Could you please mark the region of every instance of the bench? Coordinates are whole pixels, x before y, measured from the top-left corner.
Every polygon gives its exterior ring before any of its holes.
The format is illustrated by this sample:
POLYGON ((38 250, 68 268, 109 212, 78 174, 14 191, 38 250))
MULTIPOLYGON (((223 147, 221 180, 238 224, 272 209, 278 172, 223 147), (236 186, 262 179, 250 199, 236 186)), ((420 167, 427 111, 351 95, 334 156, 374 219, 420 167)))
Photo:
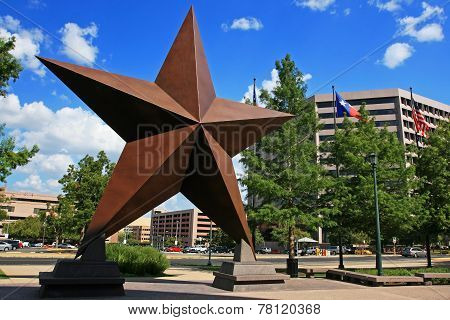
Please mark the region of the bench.
POLYGON ((424 278, 416 276, 383 276, 371 275, 353 272, 345 270, 332 269, 327 271, 326 277, 330 279, 334 279, 356 283, 360 283, 373 286, 378 286, 396 284, 401 284, 405 283, 408 285, 424 284, 424 278))
POLYGON ((417 273, 415 274, 418 278, 419 277, 423 278, 424 284, 427 285, 432 285, 432 280, 435 279, 450 279, 450 273, 417 273))
POLYGON ((306 278, 315 278, 313 277, 317 274, 326 274, 326 272, 330 269, 328 268, 301 268, 301 267, 298 269, 300 273, 302 273, 306 275, 306 278))

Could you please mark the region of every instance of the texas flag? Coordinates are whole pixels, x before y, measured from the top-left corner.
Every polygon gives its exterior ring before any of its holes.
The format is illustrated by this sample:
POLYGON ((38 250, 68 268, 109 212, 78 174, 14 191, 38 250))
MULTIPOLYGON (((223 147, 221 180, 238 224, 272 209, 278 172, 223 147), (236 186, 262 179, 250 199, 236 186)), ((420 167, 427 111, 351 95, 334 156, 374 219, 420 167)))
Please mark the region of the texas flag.
POLYGON ((336 92, 336 102, 337 116, 339 117, 343 117, 345 113, 348 116, 357 118, 361 120, 362 118, 359 112, 355 109, 346 101, 336 92))

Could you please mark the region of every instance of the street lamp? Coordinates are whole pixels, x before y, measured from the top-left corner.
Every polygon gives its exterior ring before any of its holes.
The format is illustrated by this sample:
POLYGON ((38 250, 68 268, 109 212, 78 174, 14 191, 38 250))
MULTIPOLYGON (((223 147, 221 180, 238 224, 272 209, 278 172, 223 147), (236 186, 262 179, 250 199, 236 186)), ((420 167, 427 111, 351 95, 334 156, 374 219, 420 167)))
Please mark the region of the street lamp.
POLYGON ((379 276, 383 275, 382 266, 381 245, 380 226, 380 222, 378 202, 377 181, 376 168, 377 170, 377 161, 378 161, 376 153, 370 153, 367 158, 372 167, 372 171, 374 180, 374 201, 376 217, 376 262, 377 272, 379 276))

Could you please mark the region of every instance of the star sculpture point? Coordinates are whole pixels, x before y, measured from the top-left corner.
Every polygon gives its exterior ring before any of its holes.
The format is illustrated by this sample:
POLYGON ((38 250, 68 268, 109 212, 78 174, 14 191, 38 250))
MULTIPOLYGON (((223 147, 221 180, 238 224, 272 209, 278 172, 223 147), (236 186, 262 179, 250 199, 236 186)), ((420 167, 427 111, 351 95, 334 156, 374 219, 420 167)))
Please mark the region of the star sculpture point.
POLYGON ((289 120, 292 115, 216 97, 194 12, 191 8, 180 29, 155 81, 151 82, 45 58, 37 57, 43 63, 120 136, 125 140, 126 144, 85 234, 79 253, 83 251, 91 241, 101 235, 108 237, 170 198, 180 192, 236 241, 244 240, 252 246, 251 236, 231 158, 289 120))

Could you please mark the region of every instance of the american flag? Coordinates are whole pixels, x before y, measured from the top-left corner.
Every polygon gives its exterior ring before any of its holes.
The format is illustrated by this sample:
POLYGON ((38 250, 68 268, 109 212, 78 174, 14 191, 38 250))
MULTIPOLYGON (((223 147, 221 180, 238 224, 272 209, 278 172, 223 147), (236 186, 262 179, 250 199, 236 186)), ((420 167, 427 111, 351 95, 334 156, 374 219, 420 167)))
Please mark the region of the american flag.
POLYGON ((416 133, 418 133, 422 135, 423 136, 427 136, 427 131, 431 130, 430 129, 430 127, 426 121, 424 117, 419 110, 416 110, 414 103, 412 109, 412 117, 414 121, 415 125, 416 133))

